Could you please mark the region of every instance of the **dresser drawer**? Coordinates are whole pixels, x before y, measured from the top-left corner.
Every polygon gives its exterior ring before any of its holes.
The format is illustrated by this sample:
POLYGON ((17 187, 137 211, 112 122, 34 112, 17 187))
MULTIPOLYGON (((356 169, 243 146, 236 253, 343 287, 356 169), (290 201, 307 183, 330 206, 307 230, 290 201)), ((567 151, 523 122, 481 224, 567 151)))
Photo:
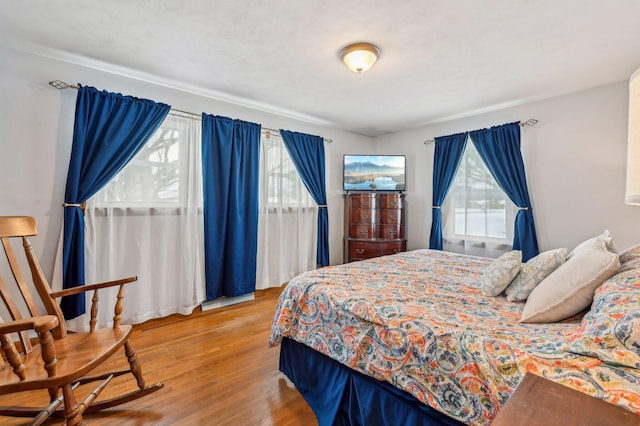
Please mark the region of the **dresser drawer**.
POLYGON ((394 224, 401 223, 402 213, 402 209, 380 209, 380 222, 384 224, 394 224))
POLYGON ((355 224, 356 223, 366 223, 370 224, 376 222, 376 211, 372 209, 358 208, 354 208, 351 212, 350 218, 350 222, 355 224))
POLYGON ((349 243, 349 261, 360 260, 398 253, 401 252, 406 251, 406 242, 390 242, 386 241, 382 242, 363 242, 353 241, 349 243))
POLYGON ((406 251, 406 241, 401 241, 403 242, 386 242, 380 245, 385 246, 381 249, 382 251, 382 255, 388 255, 395 254, 397 253, 406 251))
POLYGON ((396 194, 380 194, 380 207, 384 209, 387 208, 402 208, 402 203, 400 195, 396 194))
POLYGON ((349 237, 353 238, 366 239, 374 238, 374 226, 370 224, 351 224, 349 228, 349 237))
POLYGON ((379 238, 388 239, 404 239, 404 227, 400 224, 378 224, 379 234, 379 238))
POLYGON ((371 194, 350 194, 351 204, 352 208, 375 208, 375 197, 371 194))

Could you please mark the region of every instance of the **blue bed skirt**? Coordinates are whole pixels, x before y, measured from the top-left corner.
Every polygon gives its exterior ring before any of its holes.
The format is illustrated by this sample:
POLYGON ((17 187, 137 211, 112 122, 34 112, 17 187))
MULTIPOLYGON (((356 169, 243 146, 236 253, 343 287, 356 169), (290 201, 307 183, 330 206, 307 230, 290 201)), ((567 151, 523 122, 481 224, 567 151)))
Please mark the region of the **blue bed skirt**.
POLYGON ((315 413, 320 426, 360 425, 365 426, 387 425, 391 426, 400 425, 430 426, 435 425, 460 425, 463 424, 425 405, 409 394, 396 388, 385 382, 379 381, 352 370, 332 359, 304 345, 285 337, 281 343, 280 360, 280 369, 294 384, 315 413))

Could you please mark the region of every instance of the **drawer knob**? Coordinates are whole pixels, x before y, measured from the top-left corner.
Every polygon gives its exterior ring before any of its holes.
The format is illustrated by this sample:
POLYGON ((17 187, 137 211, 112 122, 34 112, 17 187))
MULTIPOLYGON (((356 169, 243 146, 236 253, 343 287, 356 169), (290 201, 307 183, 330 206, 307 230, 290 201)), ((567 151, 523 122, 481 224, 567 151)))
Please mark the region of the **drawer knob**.
POLYGON ((365 250, 361 248, 356 248, 356 253, 361 254, 363 254, 365 250))
POLYGON ((360 231, 360 235, 366 236, 368 235, 368 231, 364 230, 362 231, 360 231))
POLYGON ((361 215, 362 219, 366 220, 370 218, 369 217, 368 215, 362 215, 362 217, 361 215))

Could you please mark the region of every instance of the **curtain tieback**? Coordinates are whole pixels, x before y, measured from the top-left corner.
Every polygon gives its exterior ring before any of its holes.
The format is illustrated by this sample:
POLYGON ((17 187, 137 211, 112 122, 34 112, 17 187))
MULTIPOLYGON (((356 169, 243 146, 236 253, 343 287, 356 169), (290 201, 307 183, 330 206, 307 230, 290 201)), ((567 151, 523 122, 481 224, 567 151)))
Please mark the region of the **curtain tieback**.
POLYGON ((318 205, 319 208, 327 208, 327 205, 318 205))
POLYGON ((432 206, 433 209, 441 209, 441 206, 432 206))
POLYGON ((66 203, 66 202, 61 205, 65 208, 70 207, 74 207, 81 208, 83 217, 85 215, 86 207, 86 202, 80 203, 66 203))
POLYGON ((518 210, 521 211, 528 211, 529 209, 529 207, 518 207, 518 210))

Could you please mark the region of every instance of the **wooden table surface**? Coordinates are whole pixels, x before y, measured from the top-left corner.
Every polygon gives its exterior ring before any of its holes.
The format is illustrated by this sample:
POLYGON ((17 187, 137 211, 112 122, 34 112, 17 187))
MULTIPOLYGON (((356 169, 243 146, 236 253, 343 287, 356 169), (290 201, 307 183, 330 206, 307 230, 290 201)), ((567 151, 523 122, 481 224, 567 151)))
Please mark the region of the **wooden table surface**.
POLYGON ((589 426, 603 426, 607 425, 624 426, 629 425, 640 426, 640 416, 625 409, 528 372, 491 425, 494 426, 512 426, 516 425, 539 426, 568 426, 572 425, 589 426))

